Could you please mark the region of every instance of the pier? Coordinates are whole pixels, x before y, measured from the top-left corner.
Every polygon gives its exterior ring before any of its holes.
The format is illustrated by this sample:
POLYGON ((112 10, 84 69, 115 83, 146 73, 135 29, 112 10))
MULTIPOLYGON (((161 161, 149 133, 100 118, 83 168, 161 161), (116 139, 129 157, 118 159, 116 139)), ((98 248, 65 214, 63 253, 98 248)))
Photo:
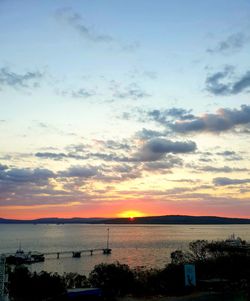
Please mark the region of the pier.
POLYGON ((100 252, 105 255, 107 255, 111 254, 112 250, 113 249, 107 248, 98 248, 94 249, 87 249, 67 251, 61 251, 45 252, 42 254, 46 256, 55 255, 58 260, 60 257, 60 255, 67 254, 72 254, 72 257, 75 258, 80 258, 82 253, 88 254, 92 256, 95 253, 100 253, 100 252))
MULTIPOLYGON (((82 254, 83 253, 88 254, 92 256, 95 253, 101 252, 102 254, 107 255, 111 254, 112 250, 113 249, 107 248, 96 248, 94 249, 90 249, 72 250, 45 252, 31 252, 33 251, 26 252, 18 250, 16 253, 9 253, 1 254, 1 257, 6 259, 6 263, 17 265, 22 264, 30 264, 40 262, 44 262, 46 258, 46 256, 55 256, 55 258, 60 259, 60 256, 66 254, 72 254, 72 258, 80 258, 82 254)), ((1 279, 1 274, 0 277, 1 279)))
POLYGON ((83 249, 67 250, 61 250, 46 252, 37 252, 33 251, 25 252, 21 249, 21 245, 19 245, 19 249, 14 253, 9 253, 1 254, 5 259, 6 257, 6 262, 12 264, 20 264, 25 263, 29 264, 31 263, 42 262, 44 261, 46 256, 49 256, 54 255, 58 260, 62 254, 72 254, 73 259, 74 258, 80 258, 82 254, 83 253, 92 255, 96 253, 100 252, 105 255, 110 255, 112 251, 112 250, 109 246, 109 227, 107 230, 107 242, 106 247, 102 248, 83 249))

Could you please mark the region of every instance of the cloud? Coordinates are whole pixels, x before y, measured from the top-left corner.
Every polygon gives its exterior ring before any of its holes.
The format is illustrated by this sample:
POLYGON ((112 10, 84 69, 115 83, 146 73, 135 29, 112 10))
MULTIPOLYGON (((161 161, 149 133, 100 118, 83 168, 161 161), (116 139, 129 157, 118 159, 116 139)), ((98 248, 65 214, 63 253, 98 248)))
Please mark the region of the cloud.
POLYGON ((0 172, 4 170, 8 169, 8 167, 9 166, 5 165, 0 164, 0 172))
POLYGON ((83 39, 88 40, 95 43, 110 43, 114 41, 113 37, 109 35, 103 34, 97 32, 92 28, 90 26, 86 25, 81 15, 77 13, 72 11, 72 9, 68 8, 64 8, 59 10, 56 12, 56 17, 67 24, 73 29, 80 34, 80 35, 83 39))
POLYGON ((123 141, 117 141, 109 139, 110 140, 95 140, 97 144, 99 144, 105 151, 106 149, 113 150, 129 150, 130 148, 130 146, 127 140, 124 139, 123 141))
POLYGON ((238 155, 236 152, 232 151, 225 151, 221 152, 217 152, 216 155, 224 157, 225 160, 228 161, 239 161, 243 160, 242 156, 238 155))
POLYGON ((153 138, 145 143, 141 149, 136 155, 135 157, 139 161, 156 161, 161 159, 164 158, 166 154, 171 153, 175 154, 182 153, 188 153, 193 152, 197 149, 195 142, 192 141, 182 142, 177 141, 175 142, 168 140, 160 138, 153 138))
POLYGON ((93 91, 92 91, 82 88, 79 89, 73 90, 63 90, 59 92, 60 95, 65 96, 69 96, 73 98, 89 98, 97 94, 93 91))
POLYGON ((137 100, 145 98, 150 96, 151 95, 147 93, 140 87, 136 83, 132 83, 126 87, 123 87, 125 88, 121 90, 117 85, 115 85, 114 90, 113 97, 116 98, 128 100, 137 100))
POLYGON ((250 71, 247 71, 247 72, 236 79, 232 80, 233 72, 234 68, 231 66, 227 66, 223 69, 225 70, 220 71, 208 76, 205 83, 206 85, 206 90, 215 95, 221 95, 219 96, 230 95, 235 95, 245 91, 250 92, 246 89, 250 88, 250 71))
POLYGON ((22 88, 35 87, 39 86, 39 84, 38 80, 40 80, 44 75, 40 72, 38 71, 28 72, 21 74, 16 73, 9 70, 8 68, 4 67, 0 68, 0 87, 3 86, 8 86, 16 88, 22 88))
POLYGON ((174 108, 167 109, 162 111, 157 109, 147 112, 148 117, 159 123, 163 125, 166 125, 169 121, 177 118, 181 120, 188 120, 193 118, 195 116, 191 114, 191 110, 187 110, 182 108, 178 108, 172 107, 174 108))
POLYGON ((129 165, 125 164, 121 165, 114 166, 113 170, 116 172, 123 173, 128 173, 134 170, 134 166, 129 165))
POLYGON ((217 186, 223 186, 236 185, 250 183, 250 179, 233 179, 225 177, 218 177, 213 179, 213 183, 217 186))
POLYGON ((61 160, 71 158, 71 159, 82 160, 89 158, 85 156, 84 156, 74 153, 61 153, 43 152, 37 152, 35 155, 36 157, 44 159, 61 160))
POLYGON ((225 173, 240 172, 244 172, 249 170, 246 168, 232 168, 228 166, 219 167, 209 166, 205 166, 197 168, 202 171, 218 173, 225 173))
POLYGON ((140 139, 145 140, 151 139, 152 138, 164 136, 165 132, 162 132, 148 129, 144 128, 143 129, 137 132, 136 132, 135 136, 140 139))
POLYGON ((168 155, 165 159, 164 161, 156 161, 144 163, 143 169, 149 171, 154 171, 169 170, 175 167, 181 167, 183 164, 183 160, 175 156, 168 155))
POLYGON ((205 132, 218 133, 227 131, 232 130, 237 126, 241 126, 246 125, 250 123, 250 106, 246 105, 242 105, 240 109, 227 109, 223 108, 219 109, 216 113, 205 114, 200 116, 194 116, 194 118, 190 120, 178 120, 172 123, 167 123, 166 126, 169 126, 174 132, 183 133, 183 134, 193 132, 205 132))
POLYGON ((99 174, 98 168, 94 166, 73 166, 68 169, 64 171, 59 172, 58 175, 61 177, 71 177, 86 178, 90 178, 95 176, 99 174))
POLYGON ((51 178, 55 177, 55 174, 51 171, 47 169, 35 168, 37 169, 23 168, 9 168, 6 166, 2 166, 4 167, 0 169, 0 183, 42 183, 47 182, 48 179, 51 178))
POLYGON ((241 32, 240 32, 229 35, 225 40, 219 42, 214 48, 211 48, 207 49, 207 52, 213 54, 222 53, 220 54, 230 53, 241 50, 250 40, 250 37, 241 32))

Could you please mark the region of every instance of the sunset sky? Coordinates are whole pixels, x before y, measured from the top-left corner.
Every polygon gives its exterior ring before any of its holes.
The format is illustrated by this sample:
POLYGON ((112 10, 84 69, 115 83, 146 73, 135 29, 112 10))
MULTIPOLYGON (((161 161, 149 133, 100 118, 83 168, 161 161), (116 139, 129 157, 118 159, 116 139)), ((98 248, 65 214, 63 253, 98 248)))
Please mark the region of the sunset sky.
POLYGON ((250 2, 246 0, 171 0, 80 0, 0 0, 0 194, 0 217, 27 219, 42 217, 103 217, 181 214, 250 217, 250 2))

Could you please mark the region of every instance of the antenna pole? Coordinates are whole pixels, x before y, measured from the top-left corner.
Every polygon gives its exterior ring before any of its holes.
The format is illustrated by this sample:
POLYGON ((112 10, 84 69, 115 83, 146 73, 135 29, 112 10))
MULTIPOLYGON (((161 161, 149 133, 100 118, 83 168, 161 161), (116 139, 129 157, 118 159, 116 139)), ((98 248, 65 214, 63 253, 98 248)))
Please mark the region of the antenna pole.
POLYGON ((109 228, 107 228, 107 249, 109 249, 109 228))

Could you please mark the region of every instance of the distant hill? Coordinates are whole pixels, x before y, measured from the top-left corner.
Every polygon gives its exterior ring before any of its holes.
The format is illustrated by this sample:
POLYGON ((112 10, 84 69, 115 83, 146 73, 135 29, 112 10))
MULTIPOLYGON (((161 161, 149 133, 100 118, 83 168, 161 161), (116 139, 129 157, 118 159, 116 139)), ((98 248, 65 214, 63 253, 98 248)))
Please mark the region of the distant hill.
POLYGON ((87 223, 91 223, 89 224, 96 223, 101 223, 107 219, 101 218, 55 218, 51 217, 53 218, 44 218, 29 220, 22 220, 10 219, 6 219, 0 218, 0 224, 70 224, 87 223))
POLYGON ((231 218, 211 216, 196 216, 176 215, 168 215, 164 216, 158 216, 140 217, 136 218, 132 221, 122 218, 118 218, 114 219, 106 220, 106 223, 117 224, 129 223, 138 224, 250 224, 250 219, 236 218, 231 218))
POLYGON ((43 218, 31 220, 26 220, 6 219, 0 218, 0 224, 250 224, 250 219, 240 218, 231 218, 211 216, 197 216, 175 215, 166 215, 164 216, 159 216, 139 217, 132 220, 125 218, 62 218, 43 218))

